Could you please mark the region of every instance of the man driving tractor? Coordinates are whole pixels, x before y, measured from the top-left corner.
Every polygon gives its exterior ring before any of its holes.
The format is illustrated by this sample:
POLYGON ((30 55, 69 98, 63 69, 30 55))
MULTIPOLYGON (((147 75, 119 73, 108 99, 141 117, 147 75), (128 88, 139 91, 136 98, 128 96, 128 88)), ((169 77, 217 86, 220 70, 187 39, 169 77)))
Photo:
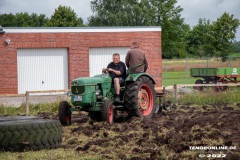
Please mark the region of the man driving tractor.
POLYGON ((108 68, 104 68, 101 70, 105 73, 109 73, 110 77, 112 78, 116 94, 115 98, 115 102, 120 102, 120 85, 124 83, 126 76, 126 67, 124 62, 120 61, 120 55, 118 53, 114 53, 113 56, 113 62, 110 62, 107 67, 108 68))
POLYGON ((62 125, 71 125, 71 115, 73 111, 86 111, 91 119, 99 121, 100 120, 106 121, 111 124, 112 124, 117 114, 116 110, 117 111, 126 111, 130 116, 134 116, 148 118, 152 118, 156 110, 156 92, 154 88, 155 82, 152 76, 145 72, 147 68, 147 64, 145 55, 138 47, 137 43, 133 43, 134 49, 131 49, 127 55, 128 71, 127 73, 125 63, 120 61, 120 56, 117 52, 113 54, 113 61, 108 64, 107 68, 103 68, 102 71, 110 74, 99 74, 92 77, 80 77, 72 80, 71 85, 71 104, 67 101, 61 101, 59 104, 59 119, 62 125), (132 63, 136 60, 136 64, 132 63))

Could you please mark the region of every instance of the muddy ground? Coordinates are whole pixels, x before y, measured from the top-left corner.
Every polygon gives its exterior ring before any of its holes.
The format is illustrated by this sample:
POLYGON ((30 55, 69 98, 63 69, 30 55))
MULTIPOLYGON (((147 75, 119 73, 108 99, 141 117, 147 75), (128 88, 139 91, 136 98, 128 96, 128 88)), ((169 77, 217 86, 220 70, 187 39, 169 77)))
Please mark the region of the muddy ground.
MULTIPOLYGON (((81 155, 92 154, 92 158, 101 159, 129 159, 133 160, 150 159, 208 159, 205 157, 226 157, 220 159, 230 159, 235 160, 240 159, 240 104, 233 105, 221 104, 223 105, 205 106, 187 106, 189 105, 180 106, 176 109, 171 108, 155 115, 153 119, 141 119, 136 117, 128 118, 124 112, 118 112, 118 116, 115 123, 112 126, 104 122, 98 122, 90 120, 86 113, 75 113, 72 118, 73 122, 71 126, 63 127, 63 139, 62 148, 69 148, 81 155), (190 150, 189 146, 233 146, 237 149, 219 150, 190 150), (198 158, 202 156, 206 158, 198 158)), ((57 115, 50 115, 46 113, 38 114, 45 118, 49 118, 58 119, 57 115)))

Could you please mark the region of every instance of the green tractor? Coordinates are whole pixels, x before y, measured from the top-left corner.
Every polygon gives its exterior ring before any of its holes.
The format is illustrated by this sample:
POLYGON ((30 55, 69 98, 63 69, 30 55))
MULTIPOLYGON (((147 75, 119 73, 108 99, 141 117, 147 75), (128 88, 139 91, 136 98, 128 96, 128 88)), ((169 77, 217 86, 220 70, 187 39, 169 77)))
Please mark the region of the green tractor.
POLYGON ((59 119, 62 125, 71 125, 71 115, 73 111, 87 111, 91 119, 99 121, 101 120, 109 123, 113 123, 115 117, 118 110, 123 111, 127 111, 129 115, 134 116, 146 118, 151 118, 154 114, 156 110, 156 92, 154 88, 155 81, 149 74, 145 73, 132 73, 130 72, 125 80, 124 86, 121 86, 120 96, 121 102, 115 103, 114 100, 115 90, 112 81, 111 77, 107 74, 103 73, 92 77, 85 77, 79 78, 72 80, 71 85, 71 91, 68 96, 71 96, 71 100, 72 106, 66 101, 60 102, 59 107, 59 119))

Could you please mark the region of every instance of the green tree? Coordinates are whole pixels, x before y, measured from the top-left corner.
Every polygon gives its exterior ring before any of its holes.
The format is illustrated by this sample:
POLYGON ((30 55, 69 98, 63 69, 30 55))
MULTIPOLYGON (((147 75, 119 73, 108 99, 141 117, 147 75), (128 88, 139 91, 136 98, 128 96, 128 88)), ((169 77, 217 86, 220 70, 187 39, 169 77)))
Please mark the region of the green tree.
POLYGON ((10 14, 1 14, 0 17, 0 25, 3 27, 12 27, 16 26, 16 19, 15 14, 14 16, 11 12, 10 14))
POLYGON ((30 16, 27 12, 23 13, 22 12, 20 13, 16 13, 14 16, 12 13, 8 14, 4 14, 0 15, 0 24, 4 27, 41 27, 45 25, 47 23, 48 19, 44 14, 37 15, 36 13, 32 13, 30 16))
POLYGON ((190 28, 187 24, 184 23, 184 19, 182 19, 180 14, 182 10, 181 6, 176 6, 177 0, 140 0, 142 1, 136 0, 92 0, 91 3, 91 8, 94 14, 88 18, 89 26, 161 26, 162 30, 162 43, 163 57, 169 58, 176 57, 185 57, 186 53, 186 43, 185 39, 190 28))
POLYGON ((236 37, 237 27, 238 29, 239 24, 240 24, 238 19, 233 17, 235 16, 233 15, 228 15, 230 14, 225 12, 221 17, 216 20, 218 21, 213 22, 213 27, 212 34, 214 38, 213 44, 215 48, 216 52, 216 56, 224 57, 221 59, 224 61, 225 61, 228 55, 233 51, 232 44, 232 43, 236 37))
POLYGON ((36 13, 32 13, 30 16, 30 21, 29 26, 34 27, 41 27, 45 26, 45 24, 50 20, 43 14, 37 15, 36 13))
POLYGON ((134 19, 136 12, 140 13, 138 4, 136 0, 128 0, 130 1, 124 0, 93 0, 95 1, 91 1, 91 8, 94 14, 88 18, 89 24, 91 26, 131 26, 137 23, 138 20, 134 19))
MULTIPOLYGON (((240 41, 236 42, 238 41, 234 41, 232 44, 233 48, 234 48, 234 52, 239 53, 240 53, 240 41)), ((240 57, 240 54, 239 55, 240 57)))
POLYGON ((23 12, 19 13, 16 13, 15 17, 16 15, 16 26, 26 27, 30 27, 31 25, 30 26, 31 21, 30 23, 30 17, 27 12, 21 13, 23 12))
POLYGON ((51 17, 49 21, 46 26, 55 27, 70 27, 83 26, 83 22, 82 18, 78 18, 76 13, 71 8, 71 7, 62 6, 60 5, 55 11, 53 15, 51 17))
POLYGON ((203 19, 199 19, 198 24, 195 26, 193 28, 189 33, 188 38, 187 36, 188 45, 187 49, 188 53, 202 57, 205 56, 213 56, 215 52, 215 50, 212 43, 213 39, 212 32, 212 24, 210 20, 203 19))

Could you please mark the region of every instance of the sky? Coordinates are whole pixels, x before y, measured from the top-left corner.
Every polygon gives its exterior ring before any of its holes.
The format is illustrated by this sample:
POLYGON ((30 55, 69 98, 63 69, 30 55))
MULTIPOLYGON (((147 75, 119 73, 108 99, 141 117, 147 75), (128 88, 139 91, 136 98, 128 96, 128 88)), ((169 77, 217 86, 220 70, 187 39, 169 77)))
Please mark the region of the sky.
MULTIPOLYGON (((78 17, 81 17, 86 24, 87 18, 93 14, 91 10, 90 3, 91 0, 39 0, 41 1, 35 0, 0 0, 0 14, 9 13, 13 13, 13 14, 21 12, 28 12, 30 15, 31 13, 44 14, 50 18, 56 8, 60 5, 69 6, 77 13, 78 17)), ((191 27, 195 26, 200 18, 208 19, 212 21, 216 21, 224 12, 227 12, 234 15, 234 17, 240 19, 240 0, 178 0, 177 5, 180 5, 184 9, 181 14, 183 19, 185 19, 185 23, 189 24, 191 27)), ((239 26, 236 36, 238 41, 240 41, 240 28, 239 26)))

